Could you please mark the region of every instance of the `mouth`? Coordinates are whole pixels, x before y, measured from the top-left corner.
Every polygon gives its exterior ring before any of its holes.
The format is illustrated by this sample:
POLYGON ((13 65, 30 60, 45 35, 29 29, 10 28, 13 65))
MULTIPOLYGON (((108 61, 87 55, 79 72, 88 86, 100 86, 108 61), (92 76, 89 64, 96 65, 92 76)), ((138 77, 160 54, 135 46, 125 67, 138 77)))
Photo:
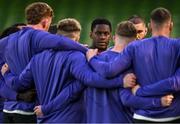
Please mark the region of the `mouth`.
POLYGON ((99 42, 96 44, 101 45, 107 45, 109 43, 105 42, 99 42))

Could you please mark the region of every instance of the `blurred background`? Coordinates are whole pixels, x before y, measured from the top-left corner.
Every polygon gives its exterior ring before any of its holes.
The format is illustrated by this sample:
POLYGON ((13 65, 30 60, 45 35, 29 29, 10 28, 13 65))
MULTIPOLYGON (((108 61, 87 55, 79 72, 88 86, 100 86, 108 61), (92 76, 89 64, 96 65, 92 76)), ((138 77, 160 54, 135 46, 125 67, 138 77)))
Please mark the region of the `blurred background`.
MULTIPOLYGON (((91 44, 91 40, 89 37, 90 28, 92 20, 98 17, 104 17, 110 20, 112 24, 113 28, 113 35, 116 26, 118 22, 122 21, 127 19, 134 14, 137 14, 145 18, 146 24, 149 22, 149 17, 150 13, 154 8, 159 7, 164 7, 170 10, 172 14, 174 23, 174 27, 172 35, 172 37, 176 37, 180 36, 180 0, 39 0, 39 1, 48 3, 53 9, 54 11, 55 16, 52 24, 56 23, 61 19, 69 17, 74 18, 75 18, 81 23, 82 27, 81 39, 79 40, 83 43, 91 44)), ((25 24, 24 10, 27 5, 33 2, 38 1, 36 0, 0 0, 0 32, 1 32, 7 27, 15 23, 20 22, 24 22, 25 24)))

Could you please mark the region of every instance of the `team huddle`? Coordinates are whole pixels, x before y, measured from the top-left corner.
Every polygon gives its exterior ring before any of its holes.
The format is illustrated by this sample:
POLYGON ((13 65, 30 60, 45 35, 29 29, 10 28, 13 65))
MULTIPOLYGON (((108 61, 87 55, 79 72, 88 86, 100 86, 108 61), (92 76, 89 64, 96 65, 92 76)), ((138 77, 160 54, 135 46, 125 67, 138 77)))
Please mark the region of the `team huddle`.
POLYGON ((155 122, 162 123, 176 123, 180 122, 180 108, 177 106, 180 105, 180 78, 179 74, 180 56, 180 39, 170 38, 173 25, 171 14, 167 9, 160 7, 152 10, 150 17, 149 31, 144 21, 140 16, 135 15, 117 24, 114 36, 112 36, 112 29, 111 22, 104 18, 97 18, 92 21, 91 26, 90 37, 92 40, 92 46, 88 46, 80 43, 81 26, 77 19, 71 18, 62 19, 54 27, 50 27, 54 15, 53 10, 47 3, 40 2, 36 2, 26 6, 25 13, 27 24, 16 24, 3 31, 0 38, 0 61, 1 73, 0 78, 1 116, 0 121, 3 123, 151 123, 155 122), (113 38, 114 46, 108 48, 109 41, 113 38), (145 38, 147 31, 151 32, 151 37, 145 38))

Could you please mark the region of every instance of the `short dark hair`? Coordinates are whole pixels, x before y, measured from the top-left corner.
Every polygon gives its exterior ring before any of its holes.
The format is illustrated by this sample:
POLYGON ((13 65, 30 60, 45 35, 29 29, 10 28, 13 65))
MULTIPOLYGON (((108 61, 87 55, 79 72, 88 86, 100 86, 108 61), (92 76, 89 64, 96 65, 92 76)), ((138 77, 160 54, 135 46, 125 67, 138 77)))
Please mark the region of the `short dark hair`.
POLYGON ((135 27, 133 23, 129 21, 123 21, 119 23, 118 24, 116 30, 116 34, 120 36, 126 37, 130 38, 135 37, 137 36, 137 32, 135 27))
POLYGON ((21 26, 26 26, 26 24, 22 23, 17 23, 7 28, 1 33, 0 38, 0 39, 10 35, 11 34, 16 32, 22 29, 18 27, 21 26))
POLYGON ((158 24, 162 24, 170 20, 171 20, 171 15, 170 11, 164 8, 160 7, 155 9, 151 12, 151 20, 156 23, 158 24))
POLYGON ((48 32, 52 34, 56 34, 57 32, 57 25, 55 24, 51 24, 53 25, 50 25, 48 32))
POLYGON ((104 18, 97 18, 93 20, 91 24, 91 31, 93 31, 96 26, 96 25, 103 24, 108 25, 110 29, 111 32, 112 30, 112 26, 110 21, 104 18))
POLYGON ((26 26, 26 24, 24 23, 16 23, 11 26, 13 27, 17 27, 22 26, 26 26))
POLYGON ((134 16, 129 17, 128 20, 129 21, 133 23, 134 24, 144 23, 145 25, 145 21, 141 16, 137 15, 132 15, 134 16))
POLYGON ((28 24, 37 24, 45 17, 53 17, 53 11, 51 7, 46 3, 42 2, 37 2, 33 3, 27 6, 25 10, 25 14, 26 18, 28 24))

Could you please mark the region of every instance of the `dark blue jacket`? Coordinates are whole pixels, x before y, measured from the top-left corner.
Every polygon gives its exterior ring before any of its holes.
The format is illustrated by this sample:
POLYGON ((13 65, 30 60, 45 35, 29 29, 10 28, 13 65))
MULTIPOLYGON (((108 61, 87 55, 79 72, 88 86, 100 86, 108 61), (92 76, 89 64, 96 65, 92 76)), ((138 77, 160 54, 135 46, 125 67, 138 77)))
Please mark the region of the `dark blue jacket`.
MULTIPOLYGON (((175 39, 169 38, 162 36, 157 36, 159 37, 154 37, 148 38, 138 41, 136 41, 128 45, 127 48, 112 61, 108 63, 100 61, 94 57, 90 60, 90 63, 93 68, 102 75, 106 76, 107 77, 111 77, 116 75, 131 66, 133 67, 134 72, 137 77, 137 83, 138 81, 141 86, 146 86, 157 82, 162 80, 166 81, 160 86, 163 86, 156 90, 156 92, 158 92, 157 90, 162 91, 162 89, 167 89, 173 91, 179 91, 180 85, 180 80, 179 75, 176 75, 175 74, 180 64, 180 41, 179 39, 175 39), (172 79, 166 79, 175 75, 172 79)), ((138 119, 142 119, 154 121, 170 121, 180 117, 180 110, 179 106, 180 102, 180 96, 179 92, 174 93, 175 98, 171 106, 169 107, 162 108, 156 109, 150 109, 146 110, 142 109, 137 109, 135 112, 137 120, 138 119)))
MULTIPOLYGON (((55 48, 53 49, 66 50, 79 50, 85 53, 87 49, 78 44, 70 39, 63 36, 55 35, 49 33, 44 31, 39 30, 35 30, 31 28, 27 27, 26 27, 22 29, 22 30, 0 40, 0 55, 4 61, 8 64, 10 69, 13 74, 18 75, 19 75, 29 62, 31 60, 32 56, 46 49, 55 48)), ((14 111, 14 113, 20 113, 15 111, 31 112, 29 113, 32 114, 33 110, 35 104, 33 103, 19 102, 9 101, 4 103, 4 109, 10 111, 14 111)))
MULTIPOLYGON (((5 74, 6 83, 15 90, 20 91, 33 87, 34 84, 33 81, 34 80, 38 98, 40 105, 47 105, 53 100, 62 92, 64 88, 68 86, 71 80, 75 79, 79 80, 82 84, 87 85, 93 87, 104 88, 108 88, 121 87, 122 77, 118 77, 110 80, 103 78, 98 74, 94 72, 88 65, 87 61, 83 53, 74 51, 64 52, 58 52, 50 50, 51 51, 45 51, 33 57, 32 59, 24 71, 20 75, 19 77, 13 77, 12 74, 5 74)), ((38 120, 41 122, 61 122, 65 123, 74 122, 82 122, 86 116, 82 101, 83 100, 77 100, 72 102, 63 108, 59 109, 51 113, 46 114, 46 115, 38 120)), ((57 104, 52 103, 54 108, 58 107, 58 103, 61 104, 60 99, 57 104)), ((68 97, 69 92, 66 92, 68 97)), ((78 88, 80 87, 75 87, 78 88)))
MULTIPOLYGON (((121 88, 104 89, 88 87, 86 91, 87 117, 87 122, 90 123, 132 123, 132 117, 133 111, 131 111, 131 110, 139 108, 143 109, 156 108, 161 106, 160 98, 147 98, 139 97, 135 96, 132 94, 130 89, 125 89, 123 88, 123 84, 121 84, 121 88), (96 109, 91 109, 94 108, 96 109)), ((101 53, 97 58, 107 62, 111 61, 118 56, 119 53, 112 51, 108 51, 101 53)), ((129 70, 121 73, 122 77, 129 72, 129 70)))

